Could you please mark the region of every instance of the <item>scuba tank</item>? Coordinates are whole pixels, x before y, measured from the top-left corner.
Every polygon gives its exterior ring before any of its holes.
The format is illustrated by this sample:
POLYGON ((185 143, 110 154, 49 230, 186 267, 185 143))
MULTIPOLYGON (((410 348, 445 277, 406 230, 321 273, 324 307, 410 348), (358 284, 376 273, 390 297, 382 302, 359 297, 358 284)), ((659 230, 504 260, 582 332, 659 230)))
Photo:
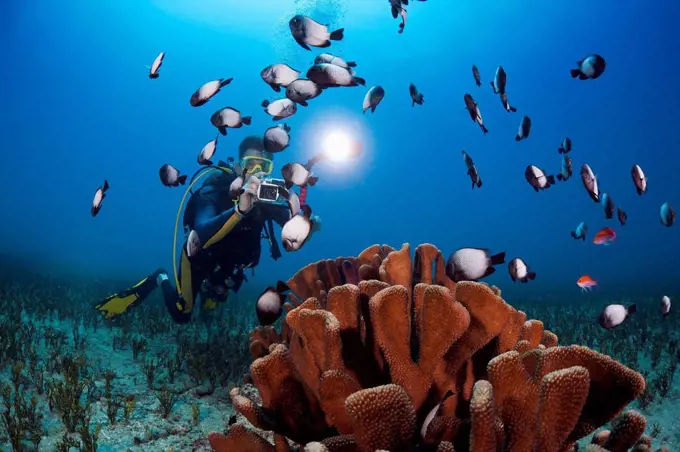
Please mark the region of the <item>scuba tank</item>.
POLYGON ((214 174, 209 175, 198 190, 191 191, 191 195, 188 200, 185 207, 182 220, 185 235, 189 233, 194 227, 193 221, 195 217, 195 213, 197 200, 197 193, 201 192, 204 188, 209 188, 220 191, 228 191, 231 183, 236 178, 236 174, 234 170, 234 160, 232 156, 225 162, 220 160, 217 166, 209 167, 203 167, 196 172, 192 177, 191 182, 206 168, 213 168, 214 174))

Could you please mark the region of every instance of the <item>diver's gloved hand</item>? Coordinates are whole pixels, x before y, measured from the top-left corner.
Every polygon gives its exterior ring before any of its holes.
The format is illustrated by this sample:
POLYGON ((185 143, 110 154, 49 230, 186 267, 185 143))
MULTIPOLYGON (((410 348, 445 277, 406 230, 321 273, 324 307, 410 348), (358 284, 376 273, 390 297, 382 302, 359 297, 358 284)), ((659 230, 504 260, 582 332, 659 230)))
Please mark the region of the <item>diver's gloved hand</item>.
POLYGON ((257 195, 259 187, 261 183, 260 179, 256 177, 262 173, 250 176, 240 190, 237 206, 236 205, 237 211, 240 215, 247 215, 252 209, 258 201, 258 197, 257 195))
POLYGON ((163 282, 168 280, 169 279, 167 274, 168 273, 161 269, 158 269, 153 276, 157 277, 155 278, 157 287, 160 287, 163 282))

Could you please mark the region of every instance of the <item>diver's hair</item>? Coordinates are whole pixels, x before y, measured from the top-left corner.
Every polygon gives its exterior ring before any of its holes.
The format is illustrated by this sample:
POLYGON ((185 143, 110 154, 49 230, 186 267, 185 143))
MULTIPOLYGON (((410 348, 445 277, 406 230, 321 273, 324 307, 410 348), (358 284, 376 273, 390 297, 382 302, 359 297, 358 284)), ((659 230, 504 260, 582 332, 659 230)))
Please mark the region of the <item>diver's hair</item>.
POLYGON ((239 145, 239 158, 243 158, 243 157, 247 151, 256 151, 264 154, 266 152, 264 146, 264 141, 262 137, 258 136, 249 136, 243 139, 239 145))

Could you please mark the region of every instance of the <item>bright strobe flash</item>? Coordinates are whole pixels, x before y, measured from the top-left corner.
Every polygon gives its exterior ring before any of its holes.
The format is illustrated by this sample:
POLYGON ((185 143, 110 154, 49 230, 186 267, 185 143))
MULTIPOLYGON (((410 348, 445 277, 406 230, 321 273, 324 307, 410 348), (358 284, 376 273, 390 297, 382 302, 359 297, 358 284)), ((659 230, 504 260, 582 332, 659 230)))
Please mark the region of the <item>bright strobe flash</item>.
POLYGON ((323 151, 329 159, 338 162, 346 161, 352 153, 352 141, 346 133, 335 131, 327 135, 323 142, 323 151))
POLYGON ((362 145, 350 135, 342 131, 333 131, 326 136, 322 143, 322 152, 326 158, 336 162, 345 162, 350 159, 358 156, 362 151, 362 145))

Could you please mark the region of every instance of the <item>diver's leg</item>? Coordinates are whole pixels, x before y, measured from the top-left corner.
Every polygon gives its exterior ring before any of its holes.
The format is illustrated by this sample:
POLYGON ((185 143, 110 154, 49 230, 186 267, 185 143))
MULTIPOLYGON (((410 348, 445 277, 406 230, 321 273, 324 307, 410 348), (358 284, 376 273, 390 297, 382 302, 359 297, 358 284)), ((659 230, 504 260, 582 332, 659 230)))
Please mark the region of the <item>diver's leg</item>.
POLYGON ((179 284, 177 288, 173 287, 166 273, 159 275, 158 280, 158 284, 161 288, 163 295, 165 305, 170 315, 176 323, 188 323, 191 319, 191 315, 194 309, 196 298, 203 278, 203 272, 191 264, 183 248, 180 260, 179 284))
POLYGON ((166 274, 164 269, 159 269, 154 272, 132 287, 110 296, 104 300, 96 303, 94 307, 100 312, 105 319, 110 319, 124 313, 143 302, 157 286, 157 280, 159 275, 166 274))

